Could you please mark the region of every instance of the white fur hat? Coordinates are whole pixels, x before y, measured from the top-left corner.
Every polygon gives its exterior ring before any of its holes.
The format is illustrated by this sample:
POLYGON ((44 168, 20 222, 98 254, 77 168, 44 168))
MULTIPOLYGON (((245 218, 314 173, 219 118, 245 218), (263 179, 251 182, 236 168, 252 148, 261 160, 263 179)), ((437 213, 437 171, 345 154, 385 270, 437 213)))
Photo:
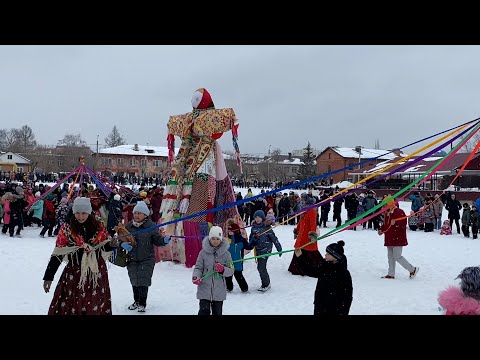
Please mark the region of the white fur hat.
POLYGON ((223 238, 223 231, 221 227, 217 226, 212 226, 212 227, 209 232, 209 238, 215 237, 221 239, 223 238))
POLYGON ((114 195, 114 200, 119 201, 120 201, 121 198, 119 194, 115 194, 117 195, 114 195))

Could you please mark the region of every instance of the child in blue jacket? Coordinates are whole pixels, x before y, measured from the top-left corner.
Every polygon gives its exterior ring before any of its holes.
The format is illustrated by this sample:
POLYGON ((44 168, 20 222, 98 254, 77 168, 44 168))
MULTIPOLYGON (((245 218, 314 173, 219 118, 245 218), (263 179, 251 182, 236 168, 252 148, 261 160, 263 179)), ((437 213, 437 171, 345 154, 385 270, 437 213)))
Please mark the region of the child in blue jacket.
MULTIPOLYGON (((248 243, 256 248, 256 256, 266 255, 272 253, 273 243, 279 253, 283 250, 275 234, 270 226, 265 224, 265 213, 261 210, 257 210, 254 214, 254 219, 248 243)), ((257 269, 260 275, 262 286, 256 290, 262 292, 266 292, 271 288, 269 275, 267 271, 267 264, 268 256, 267 256, 257 258, 257 269)))

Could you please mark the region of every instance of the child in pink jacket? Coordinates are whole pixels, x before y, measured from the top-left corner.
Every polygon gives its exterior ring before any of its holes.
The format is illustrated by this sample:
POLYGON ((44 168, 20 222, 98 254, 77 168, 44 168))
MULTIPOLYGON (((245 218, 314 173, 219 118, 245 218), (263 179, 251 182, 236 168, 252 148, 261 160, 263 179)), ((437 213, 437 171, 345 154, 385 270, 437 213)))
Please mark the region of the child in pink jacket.
POLYGON ((442 308, 446 310, 445 315, 480 315, 480 267, 467 267, 457 276, 461 281, 460 288, 451 286, 441 292, 438 297, 438 301, 442 308))
POLYGON ((3 195, 4 199, 4 206, 3 225, 2 232, 3 234, 7 234, 10 222, 10 205, 11 193, 7 193, 3 195))

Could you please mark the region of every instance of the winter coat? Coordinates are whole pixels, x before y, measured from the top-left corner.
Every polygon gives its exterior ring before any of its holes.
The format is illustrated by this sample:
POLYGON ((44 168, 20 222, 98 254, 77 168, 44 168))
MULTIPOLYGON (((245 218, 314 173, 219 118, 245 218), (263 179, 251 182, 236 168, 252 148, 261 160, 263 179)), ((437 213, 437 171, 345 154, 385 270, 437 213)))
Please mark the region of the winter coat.
POLYGON ((445 208, 448 212, 448 217, 452 219, 460 219, 460 214, 459 210, 463 208, 462 207, 459 201, 457 200, 448 199, 446 203, 445 208))
POLYGON ((468 225, 471 226, 479 226, 479 215, 478 211, 472 209, 470 212, 470 217, 468 225))
POLYGON ((156 193, 152 196, 151 201, 152 211, 152 215, 151 217, 153 222, 156 224, 160 217, 160 209, 162 201, 163 198, 161 194, 157 193, 156 193))
POLYGON ((411 210, 415 212, 418 212, 421 207, 422 207, 424 203, 423 198, 419 195, 415 195, 413 194, 408 197, 411 201, 412 200, 411 206, 411 210))
POLYGON ((470 220, 470 208, 467 208, 463 210, 462 215, 461 221, 462 225, 468 225, 470 220))
POLYGON ((408 225, 411 226, 417 226, 418 224, 418 216, 419 215, 415 214, 408 217, 408 225))
POLYGON ((23 195, 14 195, 14 200, 10 202, 10 221, 12 222, 13 220, 18 222, 20 221, 21 223, 23 216, 23 212, 26 207, 28 204, 24 198, 23 195))
POLYGON ((109 204, 108 207, 108 211, 107 228, 110 232, 114 227, 118 225, 118 223, 122 221, 122 214, 123 206, 121 201, 112 199, 109 204))
POLYGON ((44 201, 42 198, 41 200, 39 200, 31 206, 30 210, 33 211, 33 217, 41 220, 42 218, 43 213, 44 201))
POLYGON ((437 218, 441 218, 442 216, 443 206, 444 206, 441 200, 439 199, 438 199, 434 201, 433 206, 434 212, 434 216, 437 218))
POLYGON ((251 230, 249 240, 249 245, 256 247, 256 255, 263 255, 271 253, 274 243, 278 252, 282 251, 282 247, 273 231, 268 225, 268 227, 262 222, 257 224, 254 220, 251 230), (259 234, 258 240, 254 235, 259 234))
POLYGON ((278 206, 279 214, 284 215, 288 214, 290 210, 290 202, 288 198, 289 197, 282 197, 282 198, 279 202, 278 206))
POLYGON ((232 257, 228 250, 230 245, 227 239, 224 236, 220 245, 218 248, 214 248, 211 244, 207 235, 202 242, 202 249, 199 254, 195 265, 192 277, 201 278, 206 274, 213 271, 216 263, 220 263, 224 265, 224 269, 223 274, 216 273, 203 279, 201 284, 198 285, 196 297, 200 300, 219 301, 224 301, 226 298, 226 288, 225 277, 233 276, 234 272, 233 266, 231 266, 232 257))
MULTIPOLYGON (((311 231, 316 232, 317 224, 317 210, 314 208, 307 211, 301 216, 297 225, 296 230, 298 231, 296 240, 294 248, 299 248, 304 245, 312 241, 307 234, 311 231)), ((309 251, 318 251, 317 241, 303 248, 304 250, 309 251)))
POLYGON ((353 289, 351 275, 347 268, 346 263, 341 261, 335 263, 325 261, 322 257, 320 262, 314 265, 307 262, 307 258, 303 254, 297 258, 298 264, 301 270, 308 276, 318 278, 314 297, 315 315, 348 315, 353 297, 353 289))
POLYGON ((55 218, 55 210, 52 201, 45 199, 44 201, 44 205, 42 219, 49 219, 54 220, 55 218))
POLYGON ((449 223, 444 222, 441 228, 440 235, 452 235, 452 231, 451 227, 449 223))
MULTIPOLYGON (((229 245, 229 251, 231 255, 232 260, 235 261, 243 259, 244 250, 252 250, 253 247, 249 245, 247 240, 242 236, 240 232, 237 233, 227 238, 229 245)), ((233 262, 234 270, 239 271, 243 271, 243 261, 239 261, 234 263, 233 262)))
POLYGON ((431 205, 425 207, 422 213, 423 217, 423 223, 429 223, 433 224, 435 220, 434 212, 432 207, 431 205))
POLYGON ((399 218, 405 217, 404 211, 399 208, 395 208, 392 213, 389 211, 385 212, 385 220, 380 229, 384 234, 385 237, 384 242, 384 246, 407 246, 408 244, 406 234, 407 220, 406 218, 399 220, 399 218), (394 225, 391 225, 391 220, 395 219, 396 221, 394 225))
POLYGON ((358 205, 359 204, 357 196, 353 193, 352 194, 345 196, 345 207, 350 218, 351 217, 356 217, 356 216, 358 205))
POLYGON ((439 293, 438 300, 439 303, 446 311, 445 315, 480 315, 480 300, 475 299, 471 297, 466 297, 461 289, 457 287, 451 286, 439 293))
POLYGON ((4 201, 4 214, 3 219, 4 225, 9 225, 10 223, 10 201, 6 199, 4 201))
POLYGON ((62 226, 66 221, 66 220, 68 213, 68 204, 60 204, 57 208, 55 212, 56 214, 55 219, 56 223, 58 226, 62 226))
POLYGON ((366 212, 367 211, 374 207, 374 206, 378 204, 378 203, 377 199, 373 196, 371 195, 369 195, 363 199, 362 204, 362 205, 366 212))
MULTIPOLYGON (((132 286, 150 286, 155 264, 155 257, 154 246, 165 246, 164 238, 160 234, 157 229, 152 229, 151 231, 134 234, 135 239, 137 243, 127 255, 127 268, 130 281, 132 286)), ((125 227, 132 234, 138 231, 155 226, 155 224, 149 219, 138 228, 133 225, 133 222, 129 222, 125 227)))

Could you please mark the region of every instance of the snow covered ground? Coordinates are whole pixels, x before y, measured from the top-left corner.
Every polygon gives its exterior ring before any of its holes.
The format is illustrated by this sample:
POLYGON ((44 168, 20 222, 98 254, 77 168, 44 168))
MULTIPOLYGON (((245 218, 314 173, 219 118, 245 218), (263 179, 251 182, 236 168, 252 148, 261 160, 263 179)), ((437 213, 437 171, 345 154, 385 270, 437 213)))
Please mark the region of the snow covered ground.
MULTIPOLYGON (((345 240, 345 251, 353 281, 353 301, 350 314, 416 314, 441 315, 437 301, 438 292, 449 285, 459 283, 454 279, 465 266, 480 265, 480 241, 457 234, 455 227, 453 236, 440 236, 438 231, 431 233, 407 231, 409 245, 404 248, 404 256, 415 266, 421 267, 418 276, 411 281, 408 277, 408 272, 397 264, 396 280, 381 279, 387 272, 387 256, 382 237, 372 230, 343 231, 320 241, 319 248, 322 255, 328 243, 345 240)), ((30 227, 22 231, 22 238, 11 238, 5 235, 0 235, 1 246, 0 250, 2 295, 0 299, 0 314, 46 314, 54 291, 47 294, 42 290, 43 275, 55 242, 54 238, 39 238, 39 228, 30 227)), ((241 293, 235 281, 234 291, 228 295, 223 307, 225 315, 234 314, 266 315, 297 314, 313 314, 313 301, 316 279, 291 275, 287 270, 294 252, 268 258, 268 267, 272 287, 267 293, 260 293, 256 290, 261 284, 254 260, 246 261, 244 275, 250 287, 249 293, 241 293)), ((148 297, 147 314, 197 314, 199 302, 196 298, 196 286, 191 283, 192 269, 170 262, 161 262, 156 265, 148 297)), ((109 274, 112 297, 113 314, 128 314, 143 316, 136 312, 127 310, 127 306, 133 302, 132 292, 126 269, 110 265, 109 274)), ((285 250, 293 249, 293 225, 279 225, 274 230, 285 250)), ((52 287, 53 291, 64 265, 56 273, 52 287)), ((409 214, 410 202, 401 202, 401 207, 409 214)), ((333 228, 335 223, 329 221, 327 229, 322 229, 322 233, 333 228)), ((346 219, 346 212, 343 208, 342 219, 346 219)), ((253 189, 254 196, 259 193, 259 189, 253 189)), ((235 189, 245 194, 247 189, 235 189)), ((444 210, 443 219, 447 216, 444 210)))

